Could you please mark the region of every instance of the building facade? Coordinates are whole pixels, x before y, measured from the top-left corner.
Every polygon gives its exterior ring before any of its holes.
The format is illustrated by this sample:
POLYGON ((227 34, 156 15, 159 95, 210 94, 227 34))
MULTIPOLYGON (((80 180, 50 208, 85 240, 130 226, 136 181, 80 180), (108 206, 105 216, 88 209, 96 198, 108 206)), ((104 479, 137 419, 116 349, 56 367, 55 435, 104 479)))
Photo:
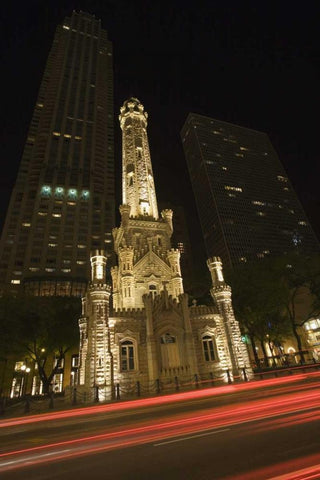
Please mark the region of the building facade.
POLYGON ((103 248, 110 254, 112 238, 110 233, 114 225, 114 153, 113 130, 113 82, 112 45, 98 19, 89 14, 72 12, 57 28, 44 72, 15 185, 11 197, 0 245, 0 282, 3 288, 10 286, 16 288, 23 284, 30 293, 44 295, 82 295, 90 278, 89 252, 93 248, 103 248))
POLYGON ((83 301, 83 309, 80 321, 79 387, 88 390, 96 387, 104 397, 111 397, 116 383, 129 387, 138 381, 150 386, 158 382, 169 382, 171 378, 190 379, 204 377, 210 373, 217 378, 240 375, 245 366, 250 374, 248 354, 245 346, 242 342, 238 323, 234 318, 231 301, 231 288, 224 282, 221 260, 215 256, 207 261, 212 279, 212 294, 216 307, 188 305, 188 296, 184 291, 180 265, 180 251, 171 247, 171 238, 173 231, 172 210, 164 209, 159 216, 147 134, 147 114, 137 98, 129 98, 122 107, 119 119, 122 131, 123 145, 122 185, 123 203, 120 207, 121 219, 120 227, 113 230, 114 246, 119 264, 112 268, 112 306, 110 301, 111 291, 106 282, 106 257, 100 249, 91 256, 92 274, 91 281, 83 301))
POLYGON ((320 253, 320 246, 282 165, 267 135, 263 133, 200 115, 190 113, 182 129, 181 136, 203 234, 207 255, 219 255, 227 267, 236 267, 239 263, 260 258, 270 254, 280 255, 299 247, 304 253, 320 253))

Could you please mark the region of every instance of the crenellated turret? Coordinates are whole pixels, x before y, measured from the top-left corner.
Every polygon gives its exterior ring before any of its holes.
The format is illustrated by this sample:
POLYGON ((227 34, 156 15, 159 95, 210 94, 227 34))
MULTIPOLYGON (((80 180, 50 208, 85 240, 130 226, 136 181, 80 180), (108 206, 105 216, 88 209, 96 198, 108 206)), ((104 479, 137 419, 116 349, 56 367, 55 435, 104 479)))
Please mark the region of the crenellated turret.
POLYGON ((124 102, 121 108, 119 117, 122 133, 123 168, 122 179, 123 189, 122 187, 123 203, 130 207, 130 217, 149 216, 158 220, 158 212, 154 181, 146 129, 148 116, 143 106, 137 98, 133 97, 124 102))
POLYGON ((218 284, 224 283, 224 279, 222 267, 222 263, 220 257, 212 257, 207 260, 207 264, 210 272, 211 274, 212 282, 213 286, 220 285, 218 284))
POLYGON ((174 232, 173 231, 173 224, 172 220, 173 216, 173 211, 170 209, 165 209, 161 211, 161 215, 163 219, 167 224, 169 228, 170 233, 174 232))
POLYGON ((103 250, 96 250, 94 251, 93 251, 90 258, 91 266, 91 282, 94 284, 105 284, 106 282, 106 266, 107 258, 103 250))
POLYGON ((224 333, 232 366, 232 373, 235 377, 240 374, 242 369, 246 367, 248 376, 251 377, 252 373, 247 349, 245 345, 241 340, 241 333, 238 321, 235 319, 232 303, 232 294, 231 287, 225 283, 221 259, 218 257, 212 257, 207 260, 207 264, 211 274, 212 284, 211 294, 224 321, 224 333))
POLYGON ((180 261, 180 251, 177 249, 171 248, 167 253, 167 257, 173 273, 176 276, 181 276, 180 261))

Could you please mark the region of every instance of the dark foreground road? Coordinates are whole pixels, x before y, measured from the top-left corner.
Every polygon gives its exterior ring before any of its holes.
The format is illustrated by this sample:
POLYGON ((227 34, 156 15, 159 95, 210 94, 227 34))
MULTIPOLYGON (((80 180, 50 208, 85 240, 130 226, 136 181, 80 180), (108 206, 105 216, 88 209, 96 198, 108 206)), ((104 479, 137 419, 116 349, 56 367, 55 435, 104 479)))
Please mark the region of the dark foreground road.
POLYGON ((22 419, 5 419, 0 422, 1 453, 0 460, 0 479, 6 479, 96 479, 239 479, 253 480, 266 479, 320 479, 320 374, 315 374, 233 387, 224 389, 214 389, 178 395, 138 401, 54 414, 44 417, 26 417, 22 419))

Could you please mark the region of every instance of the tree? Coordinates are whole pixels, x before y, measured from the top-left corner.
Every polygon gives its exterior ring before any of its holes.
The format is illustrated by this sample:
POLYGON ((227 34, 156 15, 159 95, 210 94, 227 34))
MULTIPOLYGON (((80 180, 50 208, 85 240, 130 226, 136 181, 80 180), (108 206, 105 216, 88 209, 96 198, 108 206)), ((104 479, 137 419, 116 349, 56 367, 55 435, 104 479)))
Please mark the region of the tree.
MULTIPOLYGON (((302 341, 299 329, 310 319, 320 315, 320 255, 308 256, 302 255, 298 252, 293 252, 288 255, 274 259, 271 265, 274 278, 280 279, 281 287, 280 301, 284 312, 291 326, 292 332, 296 340, 298 350, 302 352, 302 341)), ((304 361, 304 357, 301 352, 301 360, 304 361)))
POLYGON ((22 355, 29 358, 37 364, 38 372, 43 385, 43 392, 48 394, 54 375, 58 372, 62 361, 67 351, 78 344, 79 339, 78 326, 77 321, 80 315, 80 299, 72 297, 34 297, 21 295, 10 299, 10 312, 7 308, 7 317, 6 321, 9 331, 15 330, 14 340, 13 341, 15 349, 22 355), (49 359, 56 357, 56 361, 49 366, 49 359))
POLYGON ((240 266, 236 271, 226 272, 227 281, 232 287, 232 296, 235 313, 243 333, 247 334, 250 340, 252 346, 255 363, 259 365, 256 343, 259 342, 265 361, 266 366, 268 363, 268 357, 264 342, 268 342, 270 347, 273 344, 280 344, 288 333, 289 329, 287 318, 282 314, 280 300, 282 293, 282 285, 279 279, 274 276, 274 272, 270 267, 270 263, 268 259, 262 261, 247 263, 240 266))

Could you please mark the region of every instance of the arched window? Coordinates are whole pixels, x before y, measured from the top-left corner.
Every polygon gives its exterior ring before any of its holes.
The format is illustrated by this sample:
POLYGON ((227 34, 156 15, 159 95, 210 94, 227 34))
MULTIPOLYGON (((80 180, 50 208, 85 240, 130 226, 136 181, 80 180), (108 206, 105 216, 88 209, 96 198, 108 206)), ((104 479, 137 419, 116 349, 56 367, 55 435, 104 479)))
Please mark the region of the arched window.
POLYGON ((153 298, 154 298, 157 293, 157 287, 154 285, 149 285, 149 293, 151 293, 153 298))
POLYGON ((207 335, 204 335, 202 338, 202 343, 204 358, 206 362, 210 362, 215 360, 216 359, 215 357, 214 344, 211 336, 207 335))
POLYGON ((129 340, 126 340, 120 343, 120 361, 121 371, 127 371, 134 370, 135 368, 134 350, 134 346, 133 342, 129 340))

